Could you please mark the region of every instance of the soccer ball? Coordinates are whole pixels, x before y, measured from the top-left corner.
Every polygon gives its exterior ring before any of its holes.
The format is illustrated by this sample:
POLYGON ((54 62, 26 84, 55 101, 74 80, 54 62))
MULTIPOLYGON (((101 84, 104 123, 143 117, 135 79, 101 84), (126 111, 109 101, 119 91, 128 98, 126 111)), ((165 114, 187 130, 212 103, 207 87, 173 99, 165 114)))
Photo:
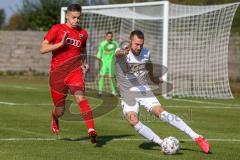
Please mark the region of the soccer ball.
POLYGON ((180 149, 180 143, 178 139, 174 137, 171 136, 169 137, 164 138, 164 139, 161 145, 161 151, 165 154, 171 155, 172 154, 176 154, 180 149))

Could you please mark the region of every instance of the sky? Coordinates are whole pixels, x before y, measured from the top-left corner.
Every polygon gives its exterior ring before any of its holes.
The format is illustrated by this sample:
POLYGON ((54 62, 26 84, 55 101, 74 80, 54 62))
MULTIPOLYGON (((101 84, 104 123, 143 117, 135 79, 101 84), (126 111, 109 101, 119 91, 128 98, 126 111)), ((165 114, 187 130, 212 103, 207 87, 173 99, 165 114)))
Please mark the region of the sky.
POLYGON ((6 21, 8 21, 10 16, 15 12, 18 5, 21 5, 22 1, 23 0, 0 0, 0 8, 3 8, 5 11, 6 17, 6 21))
MULTIPOLYGON (((6 16, 6 22, 8 21, 11 15, 15 12, 18 5, 21 5, 23 0, 0 0, 0 9, 3 8, 4 8, 6 16)), ((102 2, 105 2, 107 0, 102 0, 102 2)))

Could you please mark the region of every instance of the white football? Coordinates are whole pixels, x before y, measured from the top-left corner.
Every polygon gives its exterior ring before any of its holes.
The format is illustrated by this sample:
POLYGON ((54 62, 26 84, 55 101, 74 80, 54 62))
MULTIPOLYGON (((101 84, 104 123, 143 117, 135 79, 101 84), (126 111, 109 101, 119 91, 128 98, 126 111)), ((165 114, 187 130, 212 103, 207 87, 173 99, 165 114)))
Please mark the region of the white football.
POLYGON ((161 146, 161 151, 165 154, 171 155, 172 154, 176 154, 180 149, 180 143, 178 139, 174 137, 171 136, 169 137, 164 138, 162 143, 161 146))

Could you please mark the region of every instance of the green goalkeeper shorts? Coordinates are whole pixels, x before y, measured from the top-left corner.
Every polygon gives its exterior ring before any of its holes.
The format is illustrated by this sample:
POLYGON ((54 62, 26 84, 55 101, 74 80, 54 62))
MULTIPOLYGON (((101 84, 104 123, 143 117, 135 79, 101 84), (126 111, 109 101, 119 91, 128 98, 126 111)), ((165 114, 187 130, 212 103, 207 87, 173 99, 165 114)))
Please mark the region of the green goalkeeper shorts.
POLYGON ((113 65, 108 65, 110 64, 106 65, 103 64, 101 68, 99 73, 101 77, 102 76, 109 75, 109 77, 114 77, 115 75, 115 66, 113 65))

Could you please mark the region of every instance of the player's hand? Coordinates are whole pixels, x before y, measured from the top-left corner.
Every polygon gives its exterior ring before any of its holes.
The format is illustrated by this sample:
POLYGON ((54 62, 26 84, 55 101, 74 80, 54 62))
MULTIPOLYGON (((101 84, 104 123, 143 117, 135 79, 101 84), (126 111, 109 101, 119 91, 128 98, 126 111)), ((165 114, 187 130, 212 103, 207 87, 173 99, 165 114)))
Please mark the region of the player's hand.
POLYGON ((131 50, 128 48, 124 48, 126 49, 120 49, 117 51, 116 52, 116 57, 119 58, 126 56, 129 52, 131 50))
POLYGON ((82 66, 83 72, 87 73, 89 70, 89 65, 87 64, 83 64, 82 66))
POLYGON ((122 51, 123 49, 126 55, 129 53, 130 49, 130 47, 128 43, 127 45, 123 45, 121 49, 122 51))
POLYGON ((62 48, 65 44, 65 42, 68 36, 68 32, 64 32, 64 34, 60 43, 61 45, 62 48))

